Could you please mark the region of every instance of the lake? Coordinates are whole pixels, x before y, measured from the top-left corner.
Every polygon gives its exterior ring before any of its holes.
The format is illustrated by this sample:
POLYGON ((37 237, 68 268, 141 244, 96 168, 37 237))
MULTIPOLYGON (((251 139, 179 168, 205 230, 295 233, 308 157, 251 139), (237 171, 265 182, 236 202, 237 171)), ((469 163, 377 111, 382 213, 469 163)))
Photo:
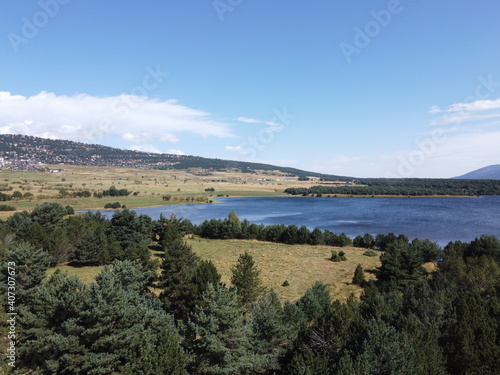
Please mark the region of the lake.
MULTIPOLYGON (((161 213, 168 218, 173 212, 177 217, 191 220, 196 225, 207 219, 216 218, 225 218, 231 210, 235 211, 241 220, 246 219, 255 224, 295 224, 299 226, 304 225, 311 229, 315 228, 328 229, 337 234, 344 233, 352 238, 360 234, 370 233, 375 236, 380 233, 386 234, 392 232, 396 234, 404 234, 410 238, 427 238, 443 246, 450 241, 460 240, 468 242, 483 234, 493 234, 500 238, 500 196, 485 196, 476 198, 323 198, 301 197, 265 197, 217 198, 221 203, 217 204, 175 205, 136 209, 137 214, 146 214, 157 220, 161 213)), ((114 212, 104 212, 109 218, 114 212)))

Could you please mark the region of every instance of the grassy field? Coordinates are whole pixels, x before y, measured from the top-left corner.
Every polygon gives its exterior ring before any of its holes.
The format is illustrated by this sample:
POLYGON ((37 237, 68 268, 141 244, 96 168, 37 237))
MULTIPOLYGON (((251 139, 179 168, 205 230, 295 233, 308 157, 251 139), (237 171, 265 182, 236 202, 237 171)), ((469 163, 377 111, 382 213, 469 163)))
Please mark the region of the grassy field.
POLYGON ((95 276, 100 273, 104 266, 88 266, 82 267, 70 264, 62 264, 55 267, 49 269, 47 273, 47 277, 50 277, 56 270, 60 270, 62 272, 71 275, 79 277, 83 282, 88 283, 95 281, 95 276))
MULTIPOLYGON (((77 210, 104 210, 105 204, 117 202, 129 208, 160 206, 170 204, 184 204, 199 200, 216 202, 217 196, 243 197, 250 196, 285 196, 284 190, 289 187, 310 187, 321 183, 316 177, 308 181, 298 181, 298 177, 289 177, 278 171, 257 171, 253 173, 243 173, 236 171, 219 172, 219 171, 197 169, 189 170, 169 170, 165 171, 141 168, 72 166, 68 165, 47 165, 47 167, 59 172, 23 171, 0 170, 0 191, 5 194, 11 194, 16 191, 22 194, 30 193, 34 196, 28 200, 24 198, 0 203, 14 206, 18 211, 31 210, 38 204, 45 202, 57 202, 65 206, 70 206, 77 210), (72 198, 71 193, 87 190, 92 193, 98 193, 108 189, 113 185, 118 189, 126 189, 135 194, 119 197, 106 197, 72 198), (166 195, 172 196, 168 202, 162 198, 166 195), (211 188, 215 191, 205 191, 211 188)), ((7 219, 14 212, 0 212, 0 219, 7 219)), ((337 194, 338 197, 344 197, 348 195, 337 194)), ((342 181, 337 185, 346 185, 342 181)), ((336 184, 328 181, 327 185, 336 184)), ((322 195, 328 199, 328 195, 322 195)))
MULTIPOLYGON (((321 281, 327 284, 333 299, 346 300, 352 292, 356 296, 360 295, 362 288, 351 283, 357 264, 361 264, 365 272, 365 279, 375 279, 374 272, 380 264, 378 257, 370 257, 362 255, 366 249, 352 247, 336 248, 324 246, 294 245, 289 245, 249 240, 211 240, 195 238, 186 240, 201 258, 210 260, 214 263, 221 274, 223 282, 230 286, 231 269, 236 263, 239 256, 246 251, 252 255, 257 266, 261 271, 260 277, 265 287, 275 290, 282 301, 289 300, 294 301, 298 299, 317 281, 321 281), (337 263, 329 260, 332 250, 346 252, 347 261, 337 263), (286 279, 291 286, 285 287, 281 286, 286 279)), ((50 275, 58 269, 71 275, 76 275, 86 282, 92 282, 103 267, 77 267, 67 264, 51 268, 48 273, 50 275)))
POLYGON ((290 245, 248 240, 211 240, 196 238, 187 241, 198 255, 213 262, 221 274, 223 282, 230 285, 231 268, 236 264, 238 257, 246 251, 252 255, 257 266, 261 271, 261 278, 265 286, 276 291, 282 301, 287 300, 295 301, 303 295, 307 289, 311 287, 315 281, 321 281, 328 285, 333 299, 346 300, 352 292, 358 297, 363 289, 351 282, 357 264, 362 264, 367 279, 374 279, 374 271, 380 264, 378 257, 370 257, 362 255, 366 249, 352 247, 336 248, 324 246, 290 245), (333 262, 328 259, 332 250, 338 251, 342 250, 346 253, 347 261, 341 262, 333 262), (281 286, 286 279, 291 286, 285 287, 281 286))
MULTIPOLYGON (((33 209, 36 205, 48 201, 55 201, 65 206, 70 205, 76 210, 103 209, 106 203, 119 202, 129 208, 145 207, 186 203, 189 198, 203 198, 214 201, 218 195, 227 196, 275 196, 284 195, 283 190, 290 186, 308 187, 319 181, 300 181, 296 178, 285 177, 282 172, 268 172, 264 171, 255 173, 223 172, 200 170, 185 171, 169 170, 165 171, 148 169, 110 167, 60 166, 46 166, 63 170, 56 173, 33 171, 22 171, 0 170, 0 188, 4 194, 11 194, 15 191, 33 194, 34 198, 8 201, 3 203, 16 207, 18 211, 33 209), (62 188, 69 195, 74 192, 87 190, 93 193, 109 189, 113 185, 118 189, 125 189, 139 194, 124 197, 84 198, 73 198, 65 197, 60 194, 62 188), (163 200, 163 195, 171 195, 171 199, 167 201, 163 200), (204 191, 211 187, 216 191, 204 191)), ((0 219, 6 219, 13 212, 0 212, 0 219)))

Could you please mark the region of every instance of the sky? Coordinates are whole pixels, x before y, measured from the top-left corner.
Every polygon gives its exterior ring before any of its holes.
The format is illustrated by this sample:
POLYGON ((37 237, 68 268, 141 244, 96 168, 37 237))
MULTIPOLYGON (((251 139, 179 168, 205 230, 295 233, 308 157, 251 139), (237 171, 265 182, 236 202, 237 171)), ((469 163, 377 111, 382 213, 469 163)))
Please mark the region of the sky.
POLYGON ((84 0, 0 1, 0 134, 19 134, 71 140, 141 151, 171 153, 273 164, 329 174, 359 177, 425 177, 448 178, 500 162, 500 4, 497 0, 391 0, 387 1, 223 0, 194 1, 180 0, 84 0))

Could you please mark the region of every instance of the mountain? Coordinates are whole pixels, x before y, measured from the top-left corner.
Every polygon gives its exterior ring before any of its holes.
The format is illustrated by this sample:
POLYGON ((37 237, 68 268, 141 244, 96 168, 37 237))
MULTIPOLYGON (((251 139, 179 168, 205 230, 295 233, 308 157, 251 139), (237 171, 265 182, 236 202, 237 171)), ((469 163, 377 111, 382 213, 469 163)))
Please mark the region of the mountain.
POLYGON ((457 177, 453 177, 456 179, 491 179, 500 180, 500 164, 495 164, 478 169, 457 177))
POLYGON ((351 177, 329 175, 292 168, 259 163, 226 160, 186 155, 162 154, 126 150, 94 144, 88 144, 64 140, 56 140, 30 136, 3 134, 0 138, 0 167, 7 167, 17 169, 29 169, 36 168, 40 164, 58 164, 104 166, 143 167, 157 169, 182 169, 197 168, 213 170, 236 170, 242 172, 251 173, 255 170, 274 171, 279 171, 289 175, 305 179, 309 177, 313 177, 330 180, 353 181, 351 177))

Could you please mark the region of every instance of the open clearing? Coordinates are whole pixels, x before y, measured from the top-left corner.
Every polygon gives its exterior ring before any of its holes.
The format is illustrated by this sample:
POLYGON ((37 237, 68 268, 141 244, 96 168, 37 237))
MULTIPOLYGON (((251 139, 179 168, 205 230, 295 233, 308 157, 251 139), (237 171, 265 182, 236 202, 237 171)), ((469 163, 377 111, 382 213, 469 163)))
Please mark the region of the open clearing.
MULTIPOLYGON (((296 301, 317 281, 321 281, 328 285, 329 290, 333 299, 346 300, 352 293, 358 298, 362 291, 362 287, 350 284, 357 264, 361 264, 364 270, 366 279, 374 279, 376 267, 380 266, 379 257, 370 257, 363 255, 366 249, 351 247, 340 248, 324 246, 296 245, 290 245, 250 240, 209 240, 195 237, 186 241, 193 247, 194 252, 202 258, 213 262, 222 276, 222 280, 226 285, 230 286, 231 269, 236 263, 240 254, 246 251, 252 255, 256 265, 261 271, 260 277, 265 287, 275 290, 283 303, 285 300, 296 301), (347 261, 341 262, 333 262, 328 259, 332 250, 346 252, 347 261), (291 286, 285 287, 281 286, 286 279, 291 286)), ((92 282, 103 267, 77 267, 66 264, 49 269, 49 275, 58 269, 71 275, 76 275, 86 282, 92 282)))
POLYGON ((370 257, 362 255, 367 249, 351 247, 338 248, 326 246, 290 245, 250 240, 211 240, 196 238, 187 241, 198 255, 213 262, 221 274, 223 282, 230 286, 231 269, 236 263, 239 256, 246 251, 253 256, 256 265, 261 271, 260 276, 265 286, 276 291, 282 301, 287 300, 295 301, 299 298, 317 281, 321 281, 327 284, 333 299, 346 300, 352 292, 356 296, 360 295, 362 288, 351 283, 357 264, 361 264, 365 272, 365 279, 375 279, 374 271, 380 264, 379 257, 370 257), (328 259, 331 255, 332 250, 346 252, 347 261, 341 262, 333 262, 328 259), (285 287, 281 286, 286 279, 291 286, 285 287))

